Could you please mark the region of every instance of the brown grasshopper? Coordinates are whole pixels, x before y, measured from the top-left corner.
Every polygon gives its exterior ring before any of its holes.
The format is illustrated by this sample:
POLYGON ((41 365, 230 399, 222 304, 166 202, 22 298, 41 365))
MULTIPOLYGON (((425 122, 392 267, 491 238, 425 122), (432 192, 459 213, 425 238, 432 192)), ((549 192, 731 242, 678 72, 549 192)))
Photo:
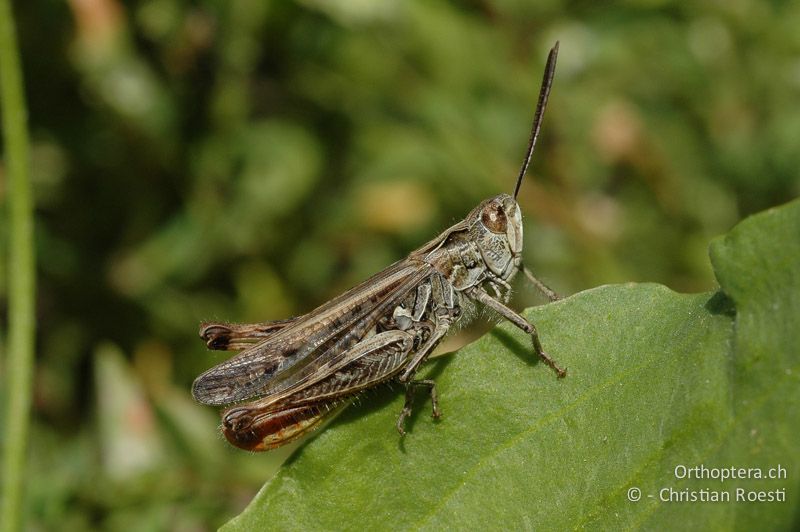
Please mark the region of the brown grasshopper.
POLYGON ((513 196, 501 194, 482 202, 461 221, 403 259, 341 295, 305 315, 278 321, 250 324, 204 323, 199 332, 210 349, 243 351, 197 377, 191 389, 196 401, 213 406, 252 401, 230 407, 222 413, 222 432, 231 444, 247 450, 258 451, 273 449, 308 434, 361 391, 393 379, 406 387, 405 402, 395 427, 404 436, 404 421, 411 411, 416 387, 426 388, 430 394, 434 419, 441 416, 433 380, 413 380, 417 370, 455 323, 462 319, 464 308, 473 302, 481 303, 530 335, 535 353, 562 378, 567 374, 544 352, 535 326, 506 305, 510 296, 509 280, 521 269, 551 301, 559 297, 522 266, 523 224, 516 198, 533 153, 553 79, 559 43, 549 52, 525 158, 518 176, 513 196))

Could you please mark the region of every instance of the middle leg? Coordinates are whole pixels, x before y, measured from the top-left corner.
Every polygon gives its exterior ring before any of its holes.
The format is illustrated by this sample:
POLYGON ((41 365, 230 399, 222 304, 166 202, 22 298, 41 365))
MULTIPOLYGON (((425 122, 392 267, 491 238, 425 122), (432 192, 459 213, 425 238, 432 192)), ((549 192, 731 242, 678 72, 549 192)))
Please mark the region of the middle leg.
POLYGON ((396 427, 401 436, 405 436, 406 432, 404 426, 405 420, 412 412, 416 388, 423 387, 428 389, 431 399, 433 411, 432 415, 435 420, 441 418, 441 412, 439 408, 435 382, 432 380, 427 379, 425 380, 411 381, 406 384, 405 404, 396 423, 396 427))

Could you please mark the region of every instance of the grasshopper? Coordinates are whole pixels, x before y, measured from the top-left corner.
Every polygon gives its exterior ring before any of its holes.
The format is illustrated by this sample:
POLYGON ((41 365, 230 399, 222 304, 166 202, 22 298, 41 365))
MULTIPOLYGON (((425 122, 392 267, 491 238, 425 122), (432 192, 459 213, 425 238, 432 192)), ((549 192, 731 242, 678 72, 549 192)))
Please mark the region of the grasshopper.
POLYGON ((482 304, 529 334, 535 354, 562 378, 567 373, 544 351, 535 326, 507 305, 511 290, 509 282, 520 269, 551 301, 559 298, 522 265, 523 228, 521 213, 516 198, 532 157, 553 79, 558 49, 557 41, 548 56, 526 155, 512 196, 504 193, 483 201, 462 220, 417 250, 352 289, 304 315, 279 321, 251 324, 203 323, 199 333, 211 350, 242 350, 237 355, 198 376, 191 391, 196 400, 207 405, 234 405, 222 412, 222 432, 230 443, 245 450, 258 451, 274 449, 310 433, 362 391, 388 381, 396 381, 405 386, 405 403, 395 426, 401 435, 405 435, 404 421, 411 413, 416 389, 425 387, 430 395, 434 419, 441 417, 434 380, 414 380, 417 370, 455 323, 464 319, 464 310, 474 303, 482 304))

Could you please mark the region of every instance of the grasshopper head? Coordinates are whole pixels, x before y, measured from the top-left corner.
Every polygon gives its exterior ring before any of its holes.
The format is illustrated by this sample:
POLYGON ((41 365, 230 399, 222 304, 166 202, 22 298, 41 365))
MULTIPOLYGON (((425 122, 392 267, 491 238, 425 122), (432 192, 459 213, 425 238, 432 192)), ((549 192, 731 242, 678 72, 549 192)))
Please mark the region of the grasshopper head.
POLYGON ((516 199, 533 154, 553 79, 558 50, 557 41, 548 56, 525 158, 517 178, 513 196, 506 194, 501 194, 483 202, 470 214, 469 221, 471 236, 477 244, 483 259, 490 271, 503 280, 507 280, 514 275, 521 265, 522 238, 523 234, 521 212, 516 199))
POLYGON ((521 254, 523 243, 523 228, 520 208, 514 198, 507 194, 501 194, 483 202, 470 214, 469 221, 470 230, 484 261, 492 273, 506 280, 513 276, 516 272, 521 262, 521 254))

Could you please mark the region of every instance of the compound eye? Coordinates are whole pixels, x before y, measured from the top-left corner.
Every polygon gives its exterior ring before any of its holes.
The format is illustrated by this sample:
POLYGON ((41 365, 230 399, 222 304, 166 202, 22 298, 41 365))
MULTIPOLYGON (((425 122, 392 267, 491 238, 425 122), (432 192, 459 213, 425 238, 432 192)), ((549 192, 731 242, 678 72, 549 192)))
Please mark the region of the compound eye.
POLYGON ((481 218, 483 225, 493 233, 501 234, 505 234, 507 229, 507 219, 505 211, 498 205, 493 203, 486 206, 483 211, 481 218))

